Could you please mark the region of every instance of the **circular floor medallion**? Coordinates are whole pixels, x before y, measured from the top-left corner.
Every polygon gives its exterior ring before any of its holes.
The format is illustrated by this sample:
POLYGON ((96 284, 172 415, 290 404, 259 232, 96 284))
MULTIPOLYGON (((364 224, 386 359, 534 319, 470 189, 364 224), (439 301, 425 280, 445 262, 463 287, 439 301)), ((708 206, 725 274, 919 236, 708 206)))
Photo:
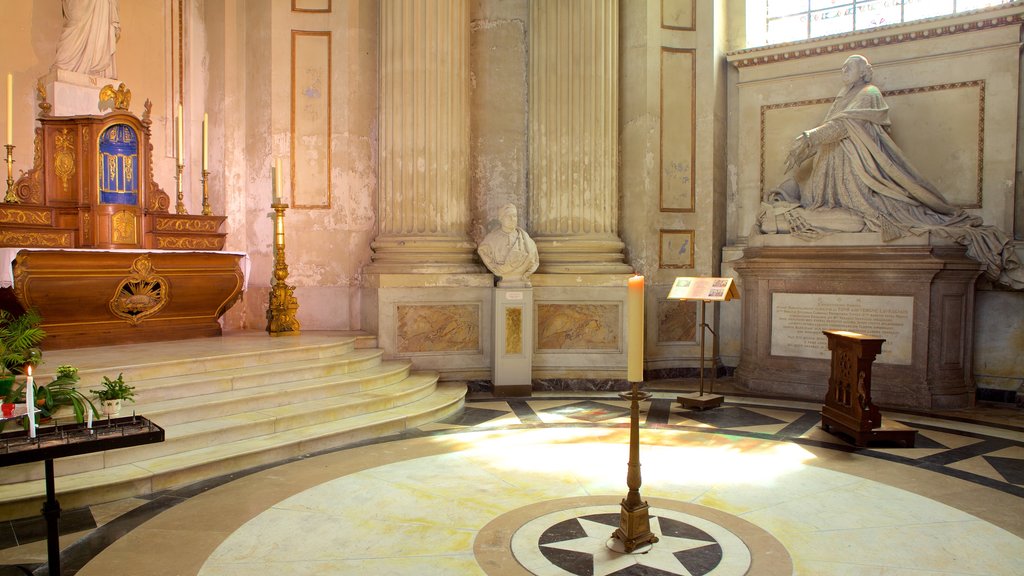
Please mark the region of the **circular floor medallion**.
POLYGON ((607 542, 620 523, 620 507, 611 496, 567 499, 542 503, 510 512, 490 523, 480 533, 475 548, 479 564, 490 574, 533 574, 539 576, 571 575, 576 576, 740 576, 751 573, 770 575, 792 573, 792 561, 782 545, 766 532, 744 520, 717 510, 693 504, 663 500, 650 500, 650 530, 660 539, 644 554, 622 554, 608 549, 607 542), (514 563, 520 571, 508 571, 509 563, 514 563), (489 571, 489 565, 502 568, 489 571))

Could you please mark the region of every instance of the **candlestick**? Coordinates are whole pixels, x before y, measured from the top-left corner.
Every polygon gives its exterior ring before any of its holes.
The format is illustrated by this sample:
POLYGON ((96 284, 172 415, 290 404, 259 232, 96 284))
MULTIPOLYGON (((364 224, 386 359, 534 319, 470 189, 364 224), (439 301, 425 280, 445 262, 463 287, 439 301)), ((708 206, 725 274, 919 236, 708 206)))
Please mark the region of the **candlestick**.
POLYGON ((627 378, 630 382, 643 382, 643 363, 644 353, 643 349, 644 333, 644 276, 635 275, 628 280, 627 309, 628 330, 627 378))
POLYGON ((183 108, 181 104, 178 104, 176 119, 176 157, 177 165, 181 166, 184 164, 183 159, 183 121, 182 117, 183 113, 183 108))
POLYGON ((6 85, 7 113, 7 145, 13 145, 13 75, 8 72, 6 85))
POLYGON ((202 170, 204 171, 208 170, 208 114, 204 113, 202 128, 202 170))
POLYGON ((7 189, 3 201, 7 203, 15 203, 19 201, 14 189, 13 166, 14 161, 13 156, 14 145, 12 144, 5 145, 6 151, 7 173, 7 189))
MULTIPOLYGON (((286 283, 288 272, 285 253, 284 228, 284 215, 288 205, 277 201, 271 206, 275 210, 274 233, 274 271, 267 312, 267 332, 272 336, 298 335, 300 331, 300 324, 296 317, 298 303, 294 293, 294 288, 286 283)), ((275 167, 275 172, 279 173, 279 169, 275 167)))
POLYGON ((201 182, 202 188, 202 215, 213 215, 209 201, 208 188, 208 183, 209 171, 205 169, 202 172, 201 182))
POLYGON ((176 168, 176 185, 177 191, 176 214, 188 214, 183 201, 183 183, 182 178, 184 167, 182 164, 178 164, 176 168))
POLYGON ((31 365, 29 365, 26 381, 26 412, 29 422, 29 438, 36 438, 36 427, 34 415, 36 410, 35 409, 34 381, 31 372, 31 365))

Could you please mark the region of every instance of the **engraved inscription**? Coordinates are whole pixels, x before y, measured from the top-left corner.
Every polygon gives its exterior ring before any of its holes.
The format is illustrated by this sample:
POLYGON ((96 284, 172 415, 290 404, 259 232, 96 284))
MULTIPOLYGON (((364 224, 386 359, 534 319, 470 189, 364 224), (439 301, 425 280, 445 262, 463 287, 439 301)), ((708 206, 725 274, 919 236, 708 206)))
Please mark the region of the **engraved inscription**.
POLYGON ((396 310, 397 332, 397 349, 402 353, 477 351, 481 349, 479 333, 480 315, 479 306, 470 304, 398 305, 396 310))
POLYGON ((885 339, 882 352, 878 357, 877 363, 905 365, 911 364, 913 329, 913 296, 884 296, 817 294, 775 293, 772 298, 771 355, 827 359, 831 356, 823 330, 845 330, 885 339))
POLYGON ((537 309, 537 350, 548 350, 604 351, 620 349, 620 306, 616 304, 538 304, 537 309))

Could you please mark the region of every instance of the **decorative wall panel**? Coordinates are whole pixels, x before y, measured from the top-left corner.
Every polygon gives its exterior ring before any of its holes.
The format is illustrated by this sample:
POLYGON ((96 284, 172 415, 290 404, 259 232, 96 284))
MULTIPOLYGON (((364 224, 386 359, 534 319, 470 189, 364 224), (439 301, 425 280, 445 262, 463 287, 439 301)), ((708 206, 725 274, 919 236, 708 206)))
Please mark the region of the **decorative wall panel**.
POLYGON ((662 300, 658 302, 657 313, 657 344, 692 343, 696 342, 696 338, 698 322, 697 315, 697 303, 693 301, 669 300, 662 300))
POLYGON ((662 28, 676 30, 695 30, 695 0, 662 0, 661 24, 662 28))
POLYGON ((291 179, 291 204, 296 208, 330 208, 331 169, 331 33, 292 30, 292 44, 291 179))
POLYGON ((660 210, 667 212, 694 212, 694 199, 695 193, 694 176, 696 128, 695 118, 696 88, 695 50, 663 48, 661 54, 660 111, 661 119, 660 150, 661 171, 660 186, 660 210))
POLYGON ((476 304, 442 304, 426 305, 397 305, 396 310, 396 340, 398 352, 403 353, 432 352, 458 352, 463 351, 478 352, 482 349, 480 338, 480 306, 476 304))
POLYGON ((620 349, 621 306, 617 304, 537 304, 537 350, 571 350, 575 352, 597 352, 620 349))
POLYGON ((662 229, 659 233, 659 268, 694 268, 694 252, 695 230, 670 230, 662 229))
POLYGON ((330 13, 332 9, 332 0, 292 0, 292 12, 330 13))

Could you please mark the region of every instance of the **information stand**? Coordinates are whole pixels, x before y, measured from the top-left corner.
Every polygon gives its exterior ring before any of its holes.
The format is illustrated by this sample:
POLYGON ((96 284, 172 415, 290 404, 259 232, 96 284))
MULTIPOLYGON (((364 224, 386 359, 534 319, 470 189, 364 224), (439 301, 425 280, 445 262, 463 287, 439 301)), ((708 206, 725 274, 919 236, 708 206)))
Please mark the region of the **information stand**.
POLYGON ((60 576, 59 520, 61 509, 55 493, 53 460, 57 458, 164 441, 164 430, 144 417, 134 416, 128 417, 97 420, 91 428, 84 424, 72 424, 38 428, 36 437, 32 438, 24 431, 17 431, 0 434, 0 467, 39 461, 44 461, 46 497, 42 510, 47 526, 47 545, 48 573, 52 576, 60 576))
POLYGON ((678 395, 677 400, 682 407, 703 410, 718 407, 723 403, 725 396, 713 393, 714 369, 707 395, 704 390, 705 338, 705 331, 710 332, 716 342, 718 334, 706 323, 706 306, 708 302, 720 302, 739 298, 739 293, 733 278, 695 277, 677 277, 674 282, 667 299, 700 301, 700 357, 699 392, 678 395))

